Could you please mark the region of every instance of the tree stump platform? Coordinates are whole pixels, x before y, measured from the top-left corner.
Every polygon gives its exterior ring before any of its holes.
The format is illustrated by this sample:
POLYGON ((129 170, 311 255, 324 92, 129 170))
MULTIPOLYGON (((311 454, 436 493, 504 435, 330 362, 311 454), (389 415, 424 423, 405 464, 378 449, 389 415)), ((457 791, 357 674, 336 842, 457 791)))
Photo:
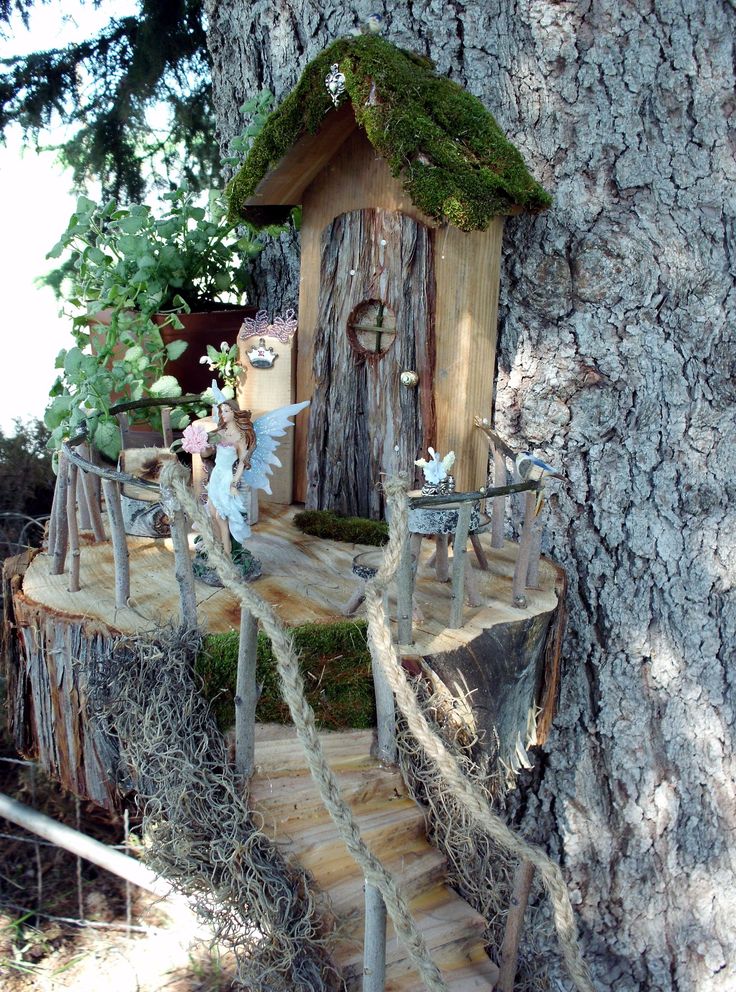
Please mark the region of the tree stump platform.
MULTIPOLYGON (((180 615, 171 539, 129 538, 131 594, 128 607, 116 609, 112 549, 108 542, 82 544, 79 593, 68 592, 68 574, 51 575, 51 560, 45 553, 11 559, 5 563, 5 651, 11 731, 18 751, 38 758, 45 771, 70 790, 110 809, 117 804, 116 751, 114 738, 91 710, 87 696, 88 674, 110 656, 113 641, 123 634, 155 633, 180 615)), ((417 569, 415 600, 424 619, 414 625, 414 644, 401 650, 409 665, 418 663, 447 694, 454 712, 481 741, 499 741, 500 757, 512 770, 525 763, 525 746, 534 739, 535 711, 542 699, 542 723, 548 722, 555 701, 557 671, 555 625, 560 570, 549 561, 540 563, 540 588, 528 590, 526 609, 510 605, 516 546, 508 542, 501 550, 491 549, 488 535, 481 535, 490 570, 482 571, 469 555, 466 568, 473 568, 483 605, 464 609, 462 629, 446 629, 451 607, 451 586, 438 581, 429 563, 431 541, 424 541, 417 569)), ((303 535, 291 522, 297 507, 266 506, 248 547, 263 563, 263 575, 253 585, 289 626, 344 620, 344 609, 359 581, 352 573, 353 558, 366 547, 303 535)), ((232 593, 196 582, 198 617, 209 633, 239 629, 240 609, 232 593)), ((387 600, 391 622, 396 634, 396 599, 392 589, 387 600)))

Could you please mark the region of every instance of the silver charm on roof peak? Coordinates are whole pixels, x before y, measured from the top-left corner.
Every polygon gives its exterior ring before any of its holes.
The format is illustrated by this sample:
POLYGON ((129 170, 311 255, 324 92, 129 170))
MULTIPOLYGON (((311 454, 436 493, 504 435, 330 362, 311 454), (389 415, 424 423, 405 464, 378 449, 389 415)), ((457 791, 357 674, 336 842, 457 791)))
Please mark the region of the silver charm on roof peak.
POLYGON ((329 73, 325 76, 325 85, 330 95, 335 108, 338 106, 340 98, 345 93, 345 78, 344 74, 340 72, 338 62, 331 65, 329 73))

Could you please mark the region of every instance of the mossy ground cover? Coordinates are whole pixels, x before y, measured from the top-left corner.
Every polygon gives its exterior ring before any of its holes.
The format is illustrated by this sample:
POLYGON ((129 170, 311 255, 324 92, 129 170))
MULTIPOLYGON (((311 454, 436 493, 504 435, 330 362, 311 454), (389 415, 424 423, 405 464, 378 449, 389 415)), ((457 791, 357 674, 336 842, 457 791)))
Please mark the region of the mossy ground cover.
MULTIPOLYGON (((346 97, 351 103, 358 124, 419 209, 441 223, 447 222, 465 231, 486 229, 493 218, 517 206, 535 212, 551 205, 551 196, 531 177, 520 154, 479 99, 448 78, 436 74, 429 59, 399 48, 382 38, 373 35, 339 39, 308 64, 295 88, 269 117, 228 190, 232 217, 245 218, 256 224, 277 220, 277 208, 267 207, 263 218, 245 204, 260 182, 304 133, 316 133, 333 106, 323 80, 333 63, 337 63, 345 78, 346 97)), ((288 216, 289 207, 283 207, 281 220, 288 216)))
POLYGON ((304 510, 294 516, 294 525, 304 533, 318 537, 343 542, 377 546, 384 546, 388 540, 388 526, 386 522, 357 517, 342 517, 329 510, 304 510))
MULTIPOLYGON (((293 628, 293 640, 299 654, 309 702, 314 710, 318 726, 325 729, 367 728, 375 725, 375 706, 370 656, 367 645, 365 622, 342 621, 330 624, 311 624, 293 628)), ((220 728, 224 730, 234 725, 234 701, 237 667, 238 631, 228 633, 207 635, 196 663, 196 669, 202 680, 204 696, 211 702, 213 712, 220 728)), ((256 715, 258 721, 291 723, 289 711, 281 695, 276 667, 269 639, 261 632, 258 637, 257 682, 262 688, 256 715)))

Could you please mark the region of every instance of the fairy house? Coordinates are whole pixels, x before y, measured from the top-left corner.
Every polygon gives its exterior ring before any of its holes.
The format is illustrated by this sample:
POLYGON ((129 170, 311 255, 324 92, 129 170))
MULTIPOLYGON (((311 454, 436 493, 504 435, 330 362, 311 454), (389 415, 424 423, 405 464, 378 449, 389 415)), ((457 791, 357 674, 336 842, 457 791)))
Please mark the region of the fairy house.
POLYGON ((472 489, 486 483, 487 447, 472 427, 473 415, 489 411, 493 382, 501 241, 504 216, 524 210, 539 211, 550 204, 550 196, 531 178, 520 155, 479 100, 447 78, 436 75, 428 59, 400 49, 378 36, 339 39, 307 66, 297 86, 269 118, 229 189, 232 216, 263 225, 283 221, 294 206, 301 205, 301 273, 293 399, 312 399, 310 416, 297 424, 293 497, 311 507, 376 517, 383 511, 378 483, 383 473, 414 472, 414 459, 429 446, 458 453, 457 488, 472 489))

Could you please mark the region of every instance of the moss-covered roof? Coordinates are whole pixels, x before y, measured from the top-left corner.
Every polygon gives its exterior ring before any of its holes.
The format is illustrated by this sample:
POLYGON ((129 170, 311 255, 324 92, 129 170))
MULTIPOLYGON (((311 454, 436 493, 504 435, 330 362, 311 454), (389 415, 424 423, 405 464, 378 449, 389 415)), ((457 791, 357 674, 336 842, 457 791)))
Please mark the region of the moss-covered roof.
POLYGON ((417 208, 441 223, 447 222, 465 231, 485 229, 493 217, 517 207, 536 212, 550 205, 551 197, 530 175, 518 150, 508 141, 494 119, 479 100, 450 79, 436 75, 430 60, 396 47, 379 36, 363 35, 338 40, 307 65, 296 87, 268 119, 241 168, 230 183, 229 194, 232 217, 260 221, 260 217, 247 204, 261 182, 303 135, 316 133, 333 107, 324 81, 332 63, 338 63, 358 125, 384 159, 417 208))

